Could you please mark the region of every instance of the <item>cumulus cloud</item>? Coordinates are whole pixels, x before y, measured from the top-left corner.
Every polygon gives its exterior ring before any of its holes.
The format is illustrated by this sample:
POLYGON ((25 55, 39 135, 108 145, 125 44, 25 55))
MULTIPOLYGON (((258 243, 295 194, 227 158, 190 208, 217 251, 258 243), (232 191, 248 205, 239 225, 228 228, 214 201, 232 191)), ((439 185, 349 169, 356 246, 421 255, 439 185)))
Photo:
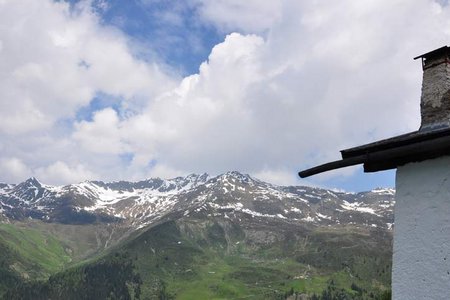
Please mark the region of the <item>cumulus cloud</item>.
POLYGON ((73 10, 66 2, 38 1, 25 0, 11 1, 0 2, 0 18, 3 24, 0 28, 1 51, 0 60, 0 117, 2 121, 0 131, 6 134, 21 134, 34 131, 47 130, 53 126, 58 119, 73 117, 77 109, 88 104, 97 92, 104 92, 122 97, 131 102, 147 101, 151 97, 163 91, 166 86, 170 85, 170 79, 161 72, 156 65, 145 63, 134 58, 127 46, 127 38, 113 28, 100 25, 100 21, 84 1, 73 10))
POLYGON ((27 178, 27 177, 30 173, 30 171, 23 161, 15 157, 10 157, 12 158, 2 158, 0 161, 0 167, 2 171, 4 178, 10 182, 14 182, 23 180, 27 178))
POLYGON ((100 111, 95 112, 92 122, 83 121, 75 123, 75 128, 74 139, 79 142, 82 147, 94 153, 106 153, 119 154, 125 152, 125 146, 122 144, 120 131, 119 118, 116 111, 110 108, 107 108, 100 111))
POLYGON ((276 21, 280 19, 281 15, 282 0, 273 0, 269 1, 249 0, 245 1, 235 0, 221 0, 217 1, 199 0, 191 0, 194 4, 198 5, 199 14, 202 16, 203 20, 214 24, 220 29, 224 31, 243 31, 248 33, 253 32, 263 32, 271 27, 276 21))
POLYGON ((297 185, 298 182, 297 175, 289 170, 282 170, 266 169, 268 170, 263 170, 253 174, 254 177, 267 182, 284 186, 291 185, 297 185))
POLYGON ((84 165, 80 164, 73 166, 69 166, 65 163, 61 161, 57 161, 52 164, 46 167, 38 168, 35 172, 39 179, 45 182, 50 182, 54 184, 65 184, 69 182, 73 183, 91 179, 96 179, 98 175, 95 174, 88 170, 84 165))
MULTIPOLYGON (((138 111, 163 92, 171 89, 177 80, 166 74, 161 66, 155 63, 141 60, 135 57, 128 38, 121 32, 113 27, 104 25, 94 11, 89 1, 82 1, 72 6, 65 2, 20 0, 21 1, 0 1, 0 16, 3 24, 0 28, 0 126, 0 149, 2 157, 15 157, 27 167, 28 176, 44 174, 42 170, 55 171, 55 166, 61 169, 61 162, 74 167, 85 162, 93 171, 75 173, 82 174, 94 174, 97 168, 106 168, 120 164, 120 159, 99 153, 103 151, 116 154, 123 150, 106 129, 85 125, 82 120, 77 120, 79 111, 87 107, 92 113, 94 121, 112 121, 111 108, 101 112, 95 112, 96 107, 90 108, 93 99, 106 96, 112 99, 109 103, 121 111, 117 118, 123 118, 138 111), (98 137, 101 132, 105 134, 100 141, 98 137)), ((17 180, 20 176, 9 175, 9 171, 4 171, 0 180, 17 180)), ((106 10, 105 1, 96 1, 95 6, 106 10)), ((81 176, 62 176, 67 179, 81 178, 81 176)), ((73 170, 80 170, 77 166, 73 170)))
MULTIPOLYGON (((235 33, 229 35, 224 42, 214 47, 208 60, 200 68, 199 74, 185 78, 178 88, 151 105, 139 118, 150 124, 152 129, 135 140, 131 135, 128 141, 132 145, 136 140, 153 145, 150 151, 160 164, 186 172, 195 171, 221 172, 231 169, 237 169, 257 174, 281 174, 279 170, 284 170, 286 179, 299 168, 338 158, 337 150, 419 128, 420 65, 411 60, 416 54, 441 46, 448 37, 448 8, 431 1, 405 1, 360 3, 353 1, 336 4, 312 2, 284 1, 274 9, 274 15, 280 14, 280 18, 261 27, 268 26, 270 30, 266 38, 235 33)), ((215 13, 221 15, 207 20, 216 20, 218 26, 223 26, 225 20, 237 25, 236 18, 251 19, 247 15, 250 10, 235 9, 231 15, 218 4, 215 13)), ((250 31, 255 29, 253 23, 245 28, 250 31)), ((255 6, 255 16, 259 15, 255 6)), ((338 174, 348 174, 347 170, 338 174)))
MULTIPOLYGON (((224 31, 235 30, 212 49, 207 61, 201 65, 198 72, 179 80, 164 73, 156 63, 140 60, 133 56, 126 36, 117 30, 102 25, 97 15, 89 10, 89 5, 74 11, 65 3, 25 1, 0 1, 0 17, 14 25, 12 30, 0 26, 0 118, 4 120, 0 126, 0 151, 4 157, 16 157, 31 173, 40 174, 50 181, 58 180, 69 182, 97 176, 104 180, 135 179, 150 176, 173 176, 196 172, 219 173, 236 169, 281 184, 294 184, 297 170, 319 163, 339 158, 338 150, 408 131, 418 129, 421 73, 420 63, 412 61, 412 57, 446 44, 450 34, 450 8, 432 0, 361 1, 345 0, 338 3, 288 0, 260 1, 220 1, 214 6, 208 1, 195 0, 198 17, 224 31), (94 107, 93 100, 100 92, 116 99, 105 107, 94 107), (77 110, 90 105, 91 117, 77 119, 77 110)), ((347 176, 351 171, 334 172, 332 176, 347 176)), ((329 175, 312 179, 314 184, 327 179, 329 175)))

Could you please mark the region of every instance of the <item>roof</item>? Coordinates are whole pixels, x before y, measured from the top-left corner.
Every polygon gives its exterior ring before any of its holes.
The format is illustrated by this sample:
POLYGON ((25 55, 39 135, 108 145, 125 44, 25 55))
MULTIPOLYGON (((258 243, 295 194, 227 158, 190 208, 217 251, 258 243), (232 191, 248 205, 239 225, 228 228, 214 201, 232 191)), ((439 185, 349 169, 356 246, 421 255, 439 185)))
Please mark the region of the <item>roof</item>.
POLYGON ((412 162, 417 162, 446 155, 450 155, 450 128, 447 127, 439 129, 435 129, 431 131, 415 131, 402 135, 368 144, 344 150, 341 151, 342 160, 335 161, 318 166, 299 172, 299 176, 303 178, 327 171, 354 165, 363 164, 365 172, 373 172, 397 168, 399 166, 412 162))
POLYGON ((450 52, 450 47, 446 46, 442 46, 444 47, 439 48, 421 55, 414 57, 414 61, 415 60, 419 58, 426 58, 424 59, 440 56, 444 53, 446 52, 450 52))

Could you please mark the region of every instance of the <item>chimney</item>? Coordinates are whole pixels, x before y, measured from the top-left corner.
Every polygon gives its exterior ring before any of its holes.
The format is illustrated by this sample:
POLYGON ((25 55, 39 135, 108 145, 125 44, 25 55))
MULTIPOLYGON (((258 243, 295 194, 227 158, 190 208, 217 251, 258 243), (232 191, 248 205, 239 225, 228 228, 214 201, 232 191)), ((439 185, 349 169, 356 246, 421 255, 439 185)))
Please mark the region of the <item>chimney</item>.
POLYGON ((420 131, 427 131, 442 128, 450 127, 450 47, 445 46, 414 58, 415 59, 421 58, 422 62, 423 76, 421 102, 421 124, 420 131))

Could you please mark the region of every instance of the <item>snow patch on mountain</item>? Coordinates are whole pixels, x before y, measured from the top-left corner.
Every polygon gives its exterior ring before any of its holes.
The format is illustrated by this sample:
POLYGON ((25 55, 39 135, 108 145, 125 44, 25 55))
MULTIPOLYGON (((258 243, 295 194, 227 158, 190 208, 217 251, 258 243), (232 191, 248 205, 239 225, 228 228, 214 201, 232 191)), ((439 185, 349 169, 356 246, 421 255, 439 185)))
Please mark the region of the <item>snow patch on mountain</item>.
POLYGON ((391 188, 377 188, 373 190, 370 192, 375 193, 381 195, 395 195, 395 190, 391 188))
POLYGON ((341 206, 343 209, 348 210, 356 211, 375 215, 379 216, 378 215, 373 208, 367 207, 363 207, 364 203, 358 202, 356 202, 350 203, 344 200, 342 205, 341 206))

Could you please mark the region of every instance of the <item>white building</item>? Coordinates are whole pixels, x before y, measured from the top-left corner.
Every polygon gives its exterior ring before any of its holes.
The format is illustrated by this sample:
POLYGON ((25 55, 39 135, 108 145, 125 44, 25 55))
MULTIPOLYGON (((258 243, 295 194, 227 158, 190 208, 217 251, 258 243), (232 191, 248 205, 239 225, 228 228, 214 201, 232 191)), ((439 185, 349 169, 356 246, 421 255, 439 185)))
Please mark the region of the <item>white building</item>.
POLYGON ((392 285, 392 297, 396 300, 431 299, 433 300, 450 299, 450 48, 446 46, 414 58, 422 60, 423 76, 421 104, 421 115, 422 121, 420 129, 414 132, 369 144, 341 151, 342 160, 325 164, 299 173, 302 178, 330 170, 363 163, 365 172, 373 172, 396 168, 396 193, 392 285))

